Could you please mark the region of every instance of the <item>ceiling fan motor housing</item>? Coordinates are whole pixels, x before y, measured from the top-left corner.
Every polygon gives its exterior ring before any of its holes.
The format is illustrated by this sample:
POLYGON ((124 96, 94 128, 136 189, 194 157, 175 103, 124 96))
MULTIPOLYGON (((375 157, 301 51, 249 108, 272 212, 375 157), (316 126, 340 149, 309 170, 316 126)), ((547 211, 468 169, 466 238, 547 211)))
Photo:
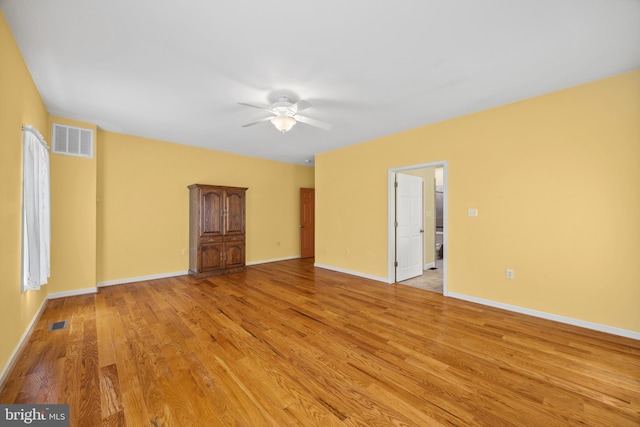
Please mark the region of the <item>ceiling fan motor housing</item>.
POLYGON ((301 111, 312 106, 308 101, 300 100, 296 103, 292 103, 290 98, 285 96, 280 96, 276 102, 267 107, 244 103, 239 104, 258 109, 268 111, 274 115, 242 126, 244 127, 252 126, 265 121, 269 121, 276 126, 277 129, 283 132, 290 130, 297 122, 300 122, 326 130, 330 130, 332 128, 331 124, 297 114, 301 111))
POLYGON ((278 116, 287 116, 292 117, 296 112, 290 109, 293 104, 288 97, 280 97, 277 102, 272 104, 272 108, 278 116))

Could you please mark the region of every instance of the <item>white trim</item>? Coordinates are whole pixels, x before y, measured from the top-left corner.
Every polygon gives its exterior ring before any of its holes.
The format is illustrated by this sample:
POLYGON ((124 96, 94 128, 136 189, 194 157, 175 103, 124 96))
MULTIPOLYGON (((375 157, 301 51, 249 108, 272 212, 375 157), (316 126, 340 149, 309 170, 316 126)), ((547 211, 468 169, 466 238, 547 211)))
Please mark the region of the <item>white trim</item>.
POLYGON ((439 167, 443 167, 443 240, 444 252, 442 268, 443 274, 443 295, 448 296, 448 276, 447 271, 448 257, 447 253, 449 248, 448 239, 448 160, 412 165, 388 169, 388 276, 384 281, 390 284, 395 283, 395 268, 394 264, 395 258, 395 229, 394 225, 395 217, 395 190, 394 185, 396 172, 426 168, 439 167))
POLYGON ((274 259, 259 260, 248 262, 246 264, 247 266, 261 264, 287 260, 300 259, 300 256, 287 256, 289 257, 272 258, 274 259))
POLYGON ((0 375, 0 390, 4 387, 7 375, 13 367, 16 361, 16 358, 20 352, 24 343, 31 334, 33 328, 39 319, 43 311, 47 301, 46 297, 37 311, 11 354, 0 375))
POLYGON ((314 263, 314 267, 322 268, 338 272, 369 279, 382 282, 384 283, 388 283, 386 278, 367 274, 335 267, 322 264, 314 263))
POLYGON ((456 293, 449 293, 449 297, 463 300, 501 309, 554 321, 594 330, 633 339, 640 340, 640 332, 632 331, 595 323, 572 318, 530 309, 512 305, 456 293))
POLYGON ((85 288, 87 289, 82 289, 78 290, 68 291, 53 293, 48 294, 48 299, 54 299, 80 295, 90 294, 97 293, 97 288, 85 288))
POLYGON ((432 263, 425 264, 423 268, 423 270, 429 270, 431 268, 435 268, 436 266, 436 262, 430 262, 432 263))
POLYGON ((144 276, 123 279, 101 282, 97 282, 97 287, 102 287, 123 284, 150 280, 180 276, 188 274, 188 270, 184 270, 186 271, 181 271, 144 276))

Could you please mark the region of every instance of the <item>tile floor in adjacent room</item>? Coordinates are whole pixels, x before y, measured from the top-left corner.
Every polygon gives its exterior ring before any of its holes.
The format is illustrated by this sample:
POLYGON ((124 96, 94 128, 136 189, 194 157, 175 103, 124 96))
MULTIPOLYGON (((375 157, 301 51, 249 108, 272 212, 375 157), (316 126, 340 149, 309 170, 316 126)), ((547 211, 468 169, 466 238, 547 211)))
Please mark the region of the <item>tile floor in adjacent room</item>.
POLYGON ((421 276, 418 276, 398 283, 409 286, 430 291, 441 293, 443 292, 443 259, 436 260, 436 269, 432 270, 425 270, 421 276))

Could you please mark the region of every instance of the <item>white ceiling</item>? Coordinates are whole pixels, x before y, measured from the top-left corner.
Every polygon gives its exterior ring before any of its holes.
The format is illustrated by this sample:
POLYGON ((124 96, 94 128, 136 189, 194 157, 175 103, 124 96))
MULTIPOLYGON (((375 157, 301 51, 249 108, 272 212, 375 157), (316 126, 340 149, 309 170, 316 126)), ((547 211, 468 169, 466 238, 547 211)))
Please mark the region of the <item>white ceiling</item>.
POLYGON ((640 0, 411 0, 387 1, 355 0, 232 0, 0 0, 1 7, 50 114, 91 122, 104 129, 139 136, 299 164, 319 153, 640 68, 640 0), (268 121, 245 129, 241 125, 266 117, 270 113, 242 106, 238 102, 266 105, 283 93, 313 103, 304 115, 334 124, 330 132, 300 124, 283 136, 268 121))

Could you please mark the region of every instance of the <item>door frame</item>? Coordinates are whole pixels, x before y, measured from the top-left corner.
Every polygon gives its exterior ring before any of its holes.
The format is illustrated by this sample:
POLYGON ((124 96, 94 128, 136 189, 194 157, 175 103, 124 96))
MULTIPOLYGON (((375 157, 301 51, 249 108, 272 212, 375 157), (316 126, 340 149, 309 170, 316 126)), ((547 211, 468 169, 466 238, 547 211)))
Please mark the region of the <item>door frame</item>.
POLYGON ((448 297, 448 288, 447 284, 448 280, 447 268, 448 264, 448 160, 444 160, 434 162, 418 164, 388 169, 388 268, 388 275, 387 280, 389 284, 395 283, 395 252, 396 248, 395 237, 395 185, 395 173, 416 169, 443 167, 443 243, 444 247, 443 254, 443 295, 448 297))

